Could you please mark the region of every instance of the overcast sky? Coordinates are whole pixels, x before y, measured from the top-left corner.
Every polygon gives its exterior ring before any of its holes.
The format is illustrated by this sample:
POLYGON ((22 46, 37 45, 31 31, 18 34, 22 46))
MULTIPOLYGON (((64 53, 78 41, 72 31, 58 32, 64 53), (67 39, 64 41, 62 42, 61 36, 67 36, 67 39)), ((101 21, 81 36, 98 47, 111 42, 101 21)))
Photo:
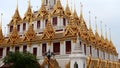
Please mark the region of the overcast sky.
MULTIPOLYGON (((105 36, 105 23, 107 26, 108 31, 110 27, 111 29, 112 37, 114 45, 115 45, 117 50, 119 53, 120 54, 120 29, 119 31, 120 27, 120 0, 73 0, 68 0, 69 4, 70 8, 71 6, 71 1, 72 1, 72 8, 74 8, 74 1, 75 3, 75 4, 78 15, 81 15, 79 14, 80 12, 80 1, 83 5, 83 14, 85 19, 87 23, 88 26, 89 15, 88 17, 89 13, 87 12, 91 11, 91 17, 92 27, 94 31, 95 29, 94 30, 95 26, 95 19, 94 21, 95 16, 97 16, 97 20, 99 31, 100 34, 100 22, 102 19, 103 23, 103 29, 104 31, 103 32, 105 36)), ((13 15, 15 11, 17 0, 1 0, 0 3, 0 13, 3 13, 3 25, 2 23, 3 27, 2 25, 3 29, 4 29, 9 22, 10 22, 11 18, 13 15)), ((27 10, 28 5, 27 1, 29 0, 18 0, 19 9, 21 17, 23 17, 25 13, 26 9, 27 10)), ((34 10, 34 11, 39 9, 41 5, 41 0, 31 0, 32 9, 34 10)), ((66 5, 66 2, 67 0, 61 0, 62 4, 65 8, 66 5)), ((109 37, 109 32, 108 35, 109 37)))

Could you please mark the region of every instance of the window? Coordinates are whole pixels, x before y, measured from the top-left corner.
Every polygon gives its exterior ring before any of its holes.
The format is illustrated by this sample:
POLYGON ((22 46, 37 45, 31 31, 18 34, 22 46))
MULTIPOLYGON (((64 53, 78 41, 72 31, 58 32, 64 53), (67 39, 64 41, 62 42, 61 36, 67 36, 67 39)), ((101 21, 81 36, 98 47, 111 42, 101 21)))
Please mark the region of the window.
POLYGON ((10 26, 10 32, 12 32, 13 28, 13 26, 10 26))
POLYGON ((6 54, 7 56, 10 50, 10 47, 7 47, 6 52, 6 54))
POLYGON ((84 44, 84 53, 86 56, 86 44, 84 44))
POLYGON ((97 47, 97 53, 99 59, 99 49, 97 47))
POLYGON ((46 43, 43 43, 42 46, 42 55, 44 56, 46 52, 46 45, 47 47, 46 43))
POLYGON ((60 53, 60 42, 56 42, 54 43, 53 44, 53 52, 57 55, 61 54, 60 53))
POLYGON ((34 24, 32 24, 33 29, 34 28, 34 24))
POLYGON ((20 25, 17 25, 17 31, 20 31, 20 25))
POLYGON ((66 26, 66 20, 67 19, 63 18, 63 25, 66 26))
POLYGON ((40 21, 41 20, 37 21, 37 29, 41 28, 40 27, 40 21))
POLYGON ((3 48, 0 48, 0 58, 2 58, 3 54, 3 48))
POLYGON ((47 25, 48 19, 46 19, 45 22, 45 27, 47 25))
POLYGON ((82 47, 82 44, 80 40, 80 47, 82 47))
POLYGON ((37 48, 33 48, 33 53, 36 57, 37 55, 37 48))
POLYGON ((74 67, 74 68, 78 68, 78 66, 77 62, 75 62, 74 67))
POLYGON ((103 52, 103 57, 105 60, 105 52, 103 52))
POLYGON ((23 23, 23 31, 27 30, 26 29, 26 23, 23 23))
POLYGON ((15 47, 15 51, 19 51, 19 47, 15 47))
POLYGON ((57 17, 53 17, 53 26, 56 26, 57 24, 57 17))
POLYGON ((92 57, 92 46, 90 46, 90 54, 92 57))
POLYGON ((71 52, 71 41, 66 41, 66 54, 70 54, 71 52))
POLYGON ((23 52, 27 52, 27 45, 23 45, 23 52))

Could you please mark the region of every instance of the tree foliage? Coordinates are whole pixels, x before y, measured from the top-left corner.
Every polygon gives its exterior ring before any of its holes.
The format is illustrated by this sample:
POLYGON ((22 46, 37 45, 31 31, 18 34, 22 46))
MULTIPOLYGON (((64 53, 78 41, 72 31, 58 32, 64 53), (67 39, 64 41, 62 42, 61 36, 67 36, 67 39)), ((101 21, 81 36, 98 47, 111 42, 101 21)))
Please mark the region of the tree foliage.
POLYGON ((9 52, 8 54, 3 60, 4 63, 10 65, 10 68, 40 68, 40 66, 38 62, 37 61, 36 55, 35 57, 33 54, 32 54, 28 52, 24 53, 20 52, 9 52))

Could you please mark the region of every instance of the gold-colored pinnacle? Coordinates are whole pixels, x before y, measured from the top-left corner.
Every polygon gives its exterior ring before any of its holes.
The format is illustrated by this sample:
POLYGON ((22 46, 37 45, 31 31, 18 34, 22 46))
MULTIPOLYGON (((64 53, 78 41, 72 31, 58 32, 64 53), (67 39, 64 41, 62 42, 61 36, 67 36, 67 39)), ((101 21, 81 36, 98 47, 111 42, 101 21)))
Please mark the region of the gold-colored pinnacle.
POLYGON ((111 29, 109 28, 110 40, 111 41, 112 41, 111 34, 111 29))
POLYGON ((107 38, 107 25, 105 25, 105 29, 106 31, 105 36, 106 34, 106 40, 107 38))
POLYGON ((100 21, 101 25, 101 37, 103 35, 102 28, 102 21, 100 21))
POLYGON ((82 10, 83 6, 81 2, 80 1, 81 8, 80 12, 81 10, 81 14, 82 14, 82 10))
POLYGON ((17 6, 16 10, 18 10, 18 0, 17 1, 17 6))
POLYGON ((96 28, 96 32, 98 32, 97 21, 97 17, 95 15, 95 22, 96 28))
POLYGON ((0 29, 2 29, 2 18, 3 14, 1 12, 1 18, 0 25, 0 29))
POLYGON ((28 1, 28 6, 31 7, 31 0, 28 1))
POLYGON ((89 10, 89 29, 91 29, 91 14, 90 16, 91 12, 89 10))

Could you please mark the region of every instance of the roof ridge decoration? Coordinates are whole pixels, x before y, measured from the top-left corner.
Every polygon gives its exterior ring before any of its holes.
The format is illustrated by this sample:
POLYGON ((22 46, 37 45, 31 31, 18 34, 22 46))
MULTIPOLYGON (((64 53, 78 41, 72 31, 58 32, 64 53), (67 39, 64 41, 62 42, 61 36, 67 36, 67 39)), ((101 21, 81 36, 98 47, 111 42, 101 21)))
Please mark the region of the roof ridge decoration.
POLYGON ((81 3, 81 9, 80 18, 80 22, 79 35, 84 42, 85 40, 88 44, 88 39, 89 41, 88 36, 88 29, 83 17, 82 10, 83 5, 81 3))
POLYGON ((42 0, 42 4, 37 14, 37 17, 41 17, 43 19, 48 15, 48 11, 46 9, 44 4, 44 0, 42 0))
POLYGON ((28 8, 24 16, 23 20, 26 21, 30 22, 30 19, 31 17, 34 18, 34 14, 33 16, 31 6, 30 0, 28 2, 28 8))
POLYGON ((48 20, 48 21, 42 35, 41 38, 42 39, 47 40, 45 39, 50 40, 51 40, 55 38, 55 32, 52 25, 51 24, 51 13, 49 11, 48 20))
POLYGON ((33 28, 32 21, 32 15, 30 19, 29 27, 26 33, 25 34, 24 39, 23 37, 23 41, 32 41, 36 39, 36 34, 33 28))
POLYGON ((95 44, 95 36, 92 30, 91 22, 91 18, 90 14, 91 12, 89 10, 89 28, 88 32, 89 36, 89 41, 93 43, 91 44, 95 44))
POLYGON ((101 41, 100 37, 98 33, 97 20, 96 21, 97 17, 95 15, 95 27, 96 25, 95 35, 96 43, 95 43, 97 47, 100 47, 101 45, 101 41))
POLYGON ((1 16, 0 27, 0 43, 3 43, 4 39, 5 39, 3 35, 2 28, 2 16, 3 14, 1 12, 1 16))
MULTIPOLYGON (((9 24, 10 26, 10 24, 14 24, 14 20, 17 20, 18 24, 21 20, 22 22, 22 19, 19 13, 18 6, 18 0, 17 0, 17 4, 15 12, 9 24)), ((16 24, 17 24, 17 23, 16 22, 16 24)))
POLYGON ((68 5, 68 0, 67 0, 67 4, 65 10, 65 14, 69 19, 71 14, 71 13, 70 9, 68 5))
POLYGON ((78 30, 77 24, 73 22, 75 21, 74 20, 73 17, 74 19, 73 15, 71 15, 69 24, 67 25, 64 33, 63 32, 64 37, 75 36, 77 36, 78 30))
POLYGON ((9 38, 7 42, 8 43, 14 43, 12 44, 17 43, 21 40, 20 39, 16 26, 17 20, 14 20, 14 24, 13 29, 9 36, 9 38))
POLYGON ((73 15, 75 22, 76 23, 78 24, 76 25, 80 25, 79 22, 79 18, 76 11, 75 4, 74 2, 74 10, 73 15))
POLYGON ((54 6, 52 11, 52 15, 56 15, 60 17, 64 16, 65 14, 64 10, 61 4, 60 0, 57 0, 56 4, 54 6))

